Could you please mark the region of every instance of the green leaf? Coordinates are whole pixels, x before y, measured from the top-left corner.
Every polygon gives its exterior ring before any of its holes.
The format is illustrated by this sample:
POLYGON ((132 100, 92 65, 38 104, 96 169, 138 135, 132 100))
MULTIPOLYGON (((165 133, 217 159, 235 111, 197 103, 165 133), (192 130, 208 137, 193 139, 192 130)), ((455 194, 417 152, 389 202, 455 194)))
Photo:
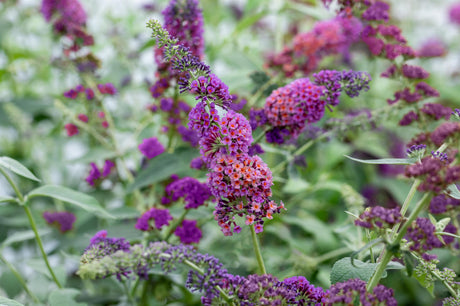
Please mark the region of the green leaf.
POLYGON ((417 273, 413 274, 413 275, 422 286, 427 289, 427 290, 433 298, 435 297, 433 291, 434 293, 434 283, 430 277, 426 277, 428 276, 424 273, 419 274, 419 275, 417 273))
MULTIPOLYGON (((14 243, 20 242, 32 239, 36 238, 35 237, 35 233, 31 230, 26 230, 24 231, 16 232, 6 238, 2 243, 1 248, 5 247, 14 243)), ((53 230, 46 228, 48 229, 42 229, 38 230, 38 233, 40 237, 50 234, 53 230)))
POLYGON ((0 167, 11 171, 19 175, 34 181, 40 182, 40 180, 28 169, 20 163, 17 161, 13 159, 6 156, 2 156, 1 158, 0 156, 0 167))
POLYGON ((16 301, 0 296, 0 306, 24 306, 24 305, 16 301))
POLYGON ((236 37, 242 31, 251 26, 257 22, 267 14, 267 10, 266 12, 265 10, 253 15, 249 15, 245 17, 240 21, 239 21, 234 30, 232 34, 231 33, 232 37, 236 37))
POLYGON ((310 184, 304 180, 298 177, 294 178, 290 178, 284 186, 283 188, 283 192, 291 194, 297 194, 297 193, 305 191, 309 186, 310 188, 310 184))
POLYGON ((402 165, 406 165, 415 163, 418 159, 414 158, 389 158, 381 159, 365 160, 359 159, 346 155, 344 156, 354 161, 367 164, 383 164, 402 165))
POLYGON ((90 196, 85 194, 62 186, 52 185, 46 185, 33 190, 28 194, 28 198, 32 198, 40 196, 44 196, 54 198, 74 205, 87 211, 95 214, 101 217, 106 218, 115 218, 111 214, 101 207, 98 201, 94 198, 90 196))
POLYGON ((403 257, 406 268, 407 273, 410 278, 413 274, 414 269, 416 266, 416 261, 410 253, 410 252, 405 251, 403 257))
POLYGON ((448 191, 447 194, 451 197, 456 199, 460 199, 460 192, 455 184, 452 184, 448 186, 447 191, 448 191))
POLYGON ((4 196, 0 196, 0 203, 5 202, 12 202, 16 201, 16 199, 12 197, 4 196))
MULTIPOLYGON (((28 266, 34 270, 46 276, 49 280, 53 279, 48 269, 44 263, 42 259, 36 258, 32 258, 26 262, 27 266, 28 266)), ((60 266, 53 267, 53 269, 54 273, 59 282, 63 285, 65 285, 67 276, 67 273, 64 267, 62 265, 60 266)))
POLYGON ((377 263, 366 263, 356 259, 355 258, 353 266, 351 262, 351 257, 346 257, 339 260, 333 265, 330 278, 332 284, 339 282, 343 282, 350 279, 358 278, 366 282, 368 282, 372 276, 378 265, 377 263))
POLYGON ((168 178, 173 174, 177 174, 179 176, 193 175, 197 171, 190 168, 190 163, 192 159, 198 156, 197 150, 193 149, 186 149, 184 150, 177 150, 173 154, 169 153, 164 153, 150 160, 147 167, 141 171, 139 173, 132 184, 128 186, 127 191, 129 193, 135 190, 161 181, 168 178))
POLYGON ((110 159, 116 157, 116 153, 110 150, 103 148, 93 148, 84 154, 80 157, 73 159, 69 160, 70 163, 78 163, 87 164, 96 160, 101 160, 110 159))
POLYGON ((49 305, 52 306, 60 306, 64 305, 69 306, 84 306, 88 304, 83 303, 79 303, 75 301, 75 296, 77 296, 80 292, 79 290, 72 288, 64 288, 62 289, 58 289, 52 292, 51 293, 49 297, 49 305))

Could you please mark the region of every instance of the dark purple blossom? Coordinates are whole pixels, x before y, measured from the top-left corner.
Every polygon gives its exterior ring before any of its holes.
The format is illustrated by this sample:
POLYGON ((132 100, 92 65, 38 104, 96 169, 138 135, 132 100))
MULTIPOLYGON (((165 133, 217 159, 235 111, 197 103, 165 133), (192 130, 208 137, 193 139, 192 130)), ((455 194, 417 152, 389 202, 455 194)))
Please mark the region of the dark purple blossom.
POLYGON ((68 231, 72 230, 74 222, 75 222, 76 218, 74 214, 70 212, 50 212, 46 211, 43 213, 43 217, 47 223, 51 225, 55 225, 59 228, 60 232, 64 233, 68 231))
POLYGON ((173 201, 177 201, 181 198, 183 198, 185 203, 185 209, 195 209, 204 204, 212 195, 210 190, 207 184, 201 183, 196 179, 190 177, 186 177, 181 179, 176 180, 169 184, 165 189, 167 196, 173 201))
POLYGON ((96 164, 92 162, 90 165, 91 167, 89 175, 87 176, 85 180, 87 181, 89 185, 94 186, 96 181, 100 179, 101 178, 101 174, 96 164))
POLYGON ((181 225, 177 227, 174 233, 180 239, 181 243, 185 244, 198 243, 202 237, 202 231, 197 226, 197 221, 195 220, 183 220, 181 225))
POLYGON ((433 197, 430 203, 429 210, 431 214, 442 214, 447 212, 460 206, 460 200, 456 199, 453 198, 443 194, 433 197))
POLYGON ((443 104, 435 103, 427 103, 423 105, 423 107, 419 110, 422 112, 430 116, 434 117, 435 120, 438 120, 442 118, 449 120, 450 117, 452 112, 451 108, 441 105, 443 104))
POLYGON ((156 137, 152 137, 150 138, 144 139, 140 145, 139 144, 138 148, 140 151, 146 158, 151 159, 163 153, 165 150, 164 146, 160 143, 156 137))
POLYGON ((407 155, 409 156, 413 156, 418 155, 420 151, 424 151, 426 149, 426 145, 422 144, 418 145, 413 145, 409 147, 406 151, 407 155))
POLYGON ((413 111, 411 111, 409 112, 403 116, 403 118, 399 121, 399 125, 401 126, 405 126, 409 125, 413 122, 418 120, 419 118, 419 116, 413 111))
POLYGON ((359 301, 360 305, 377 306, 381 305, 392 306, 396 306, 397 302, 393 295, 393 290, 379 284, 374 288, 372 292, 368 292, 366 289, 366 282, 359 279, 349 279, 347 281, 333 284, 326 293, 322 301, 323 304, 327 306, 340 305, 353 305, 359 301))
POLYGON ((205 168, 205 164, 201 156, 196 158, 195 158, 191 161, 190 166, 190 167, 195 169, 202 170, 205 168))
POLYGON ((142 214, 142 215, 137 221, 135 228, 142 231, 149 231, 153 230, 150 220, 154 220, 154 225, 156 229, 161 230, 162 226, 169 225, 169 221, 173 219, 173 218, 170 214, 168 209, 162 209, 152 208, 147 211, 142 214))
POLYGON ((460 130, 460 123, 456 122, 445 122, 436 128, 431 134, 431 140, 435 145, 439 146, 445 142, 447 138, 454 137, 460 130))
MULTIPOLYGON (((434 248, 439 248, 443 246, 442 242, 439 239, 435 234, 436 228, 431 222, 429 218, 423 218, 419 217, 414 221, 408 229, 405 237, 408 241, 410 250, 422 254, 427 253, 425 252, 431 250, 434 248)), ((429 259, 432 259, 431 255, 429 259)))
POLYGON ((428 40, 424 42, 416 52, 417 53, 417 57, 427 57, 425 58, 432 57, 439 57, 443 56, 447 53, 447 49, 444 43, 438 39, 437 38, 433 38, 428 40))
POLYGON ((191 82, 188 88, 189 91, 197 96, 197 100, 198 99, 205 101, 214 102, 219 105, 227 109, 229 108, 232 103, 232 99, 230 93, 229 95, 228 86, 223 82, 214 74, 210 74, 209 76, 201 76, 191 82))
POLYGON ((199 1, 195 0, 172 0, 166 8, 162 12, 164 19, 165 28, 173 37, 178 39, 180 44, 188 48, 193 55, 202 58, 204 49, 203 26, 203 18, 201 9, 199 7, 199 1))
POLYGON ((409 64, 404 64, 402 67, 402 72, 404 76, 410 79, 425 79, 429 77, 429 73, 421 67, 417 66, 407 65, 409 64))
POLYGON ((402 222, 403 219, 400 212, 399 208, 388 209, 380 206, 375 206, 366 209, 355 221, 355 225, 370 229, 377 229, 390 228, 394 225, 398 223, 402 222))

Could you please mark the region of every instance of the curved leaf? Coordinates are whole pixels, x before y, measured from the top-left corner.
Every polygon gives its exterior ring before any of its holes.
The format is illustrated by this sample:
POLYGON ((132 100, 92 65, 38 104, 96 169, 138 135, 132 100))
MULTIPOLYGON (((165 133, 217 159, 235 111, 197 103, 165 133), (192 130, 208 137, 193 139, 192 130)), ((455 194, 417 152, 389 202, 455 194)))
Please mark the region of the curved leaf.
POLYGON ((2 156, 1 158, 0 156, 0 167, 11 171, 21 176, 35 181, 40 182, 40 179, 39 179, 28 169, 23 165, 17 161, 11 158, 6 156, 2 156))
POLYGON ((377 263, 366 263, 356 259, 353 261, 354 265, 353 265, 350 257, 346 257, 339 260, 333 265, 330 278, 332 284, 339 282, 343 282, 350 279, 358 278, 366 282, 368 282, 372 276, 378 265, 377 263))
MULTIPOLYGON (((31 230, 24 230, 26 231, 21 231, 13 233, 13 234, 8 236, 2 243, 1 247, 5 247, 14 243, 32 239, 36 238, 35 237, 35 233, 31 230)), ((42 229, 38 230, 38 232, 40 237, 41 237, 48 234, 52 232, 52 230, 50 229, 42 229)))
POLYGON ((451 197, 456 199, 460 199, 460 192, 458 188, 455 184, 452 184, 448 186, 447 191, 448 191, 447 194, 451 197))
POLYGON ((0 305, 3 306, 24 306, 24 305, 14 300, 9 299, 2 296, 0 296, 0 305))
POLYGON ((345 157, 346 157, 354 161, 367 164, 382 164, 403 165, 407 165, 415 163, 418 159, 416 158, 386 158, 382 159, 364 160, 345 155, 345 157))
POLYGON ((164 153, 149 161, 148 166, 139 173, 132 184, 127 189, 127 193, 143 187, 161 181, 168 178, 173 174, 177 174, 179 176, 185 176, 194 174, 197 171, 189 167, 192 159, 198 156, 198 151, 194 149, 187 149, 185 150, 177 150, 173 154, 169 153, 164 153))
POLYGON ((6 196, 0 196, 0 203, 5 202, 15 202, 16 200, 15 198, 6 196))
POLYGON ((32 198, 40 196, 44 196, 54 198, 74 205, 87 211, 95 214, 101 217, 106 218, 116 218, 100 206, 99 202, 94 198, 90 196, 85 194, 62 186, 54 185, 46 185, 33 190, 28 194, 28 198, 32 198))

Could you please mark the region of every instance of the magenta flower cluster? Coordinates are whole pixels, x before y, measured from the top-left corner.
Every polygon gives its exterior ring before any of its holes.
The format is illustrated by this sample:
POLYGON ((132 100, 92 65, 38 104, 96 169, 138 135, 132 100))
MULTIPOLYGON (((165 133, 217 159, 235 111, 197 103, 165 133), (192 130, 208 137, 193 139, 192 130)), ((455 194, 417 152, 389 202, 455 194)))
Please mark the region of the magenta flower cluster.
POLYGON ((90 46, 94 44, 94 40, 92 36, 86 33, 85 28, 87 17, 86 13, 78 0, 42 0, 41 12, 46 21, 49 22, 53 20, 54 30, 57 34, 64 35, 72 39, 72 46, 68 49, 71 51, 78 51, 83 46, 90 46))
POLYGON ((280 53, 269 55, 267 59, 266 66, 280 70, 288 77, 292 77, 297 71, 301 71, 305 75, 315 71, 321 60, 325 56, 333 54, 343 54, 347 56, 350 45, 359 40, 360 34, 362 30, 362 25, 360 21, 354 17, 344 16, 338 16, 331 20, 317 22, 311 31, 297 34, 294 38, 292 47, 285 47, 280 53))
POLYGON ((89 185, 94 186, 98 183, 100 179, 105 178, 110 175, 111 172, 114 167, 115 169, 115 164, 113 161, 109 160, 105 160, 103 168, 100 170, 96 164, 94 162, 90 163, 90 171, 88 175, 85 180, 86 180, 89 185))

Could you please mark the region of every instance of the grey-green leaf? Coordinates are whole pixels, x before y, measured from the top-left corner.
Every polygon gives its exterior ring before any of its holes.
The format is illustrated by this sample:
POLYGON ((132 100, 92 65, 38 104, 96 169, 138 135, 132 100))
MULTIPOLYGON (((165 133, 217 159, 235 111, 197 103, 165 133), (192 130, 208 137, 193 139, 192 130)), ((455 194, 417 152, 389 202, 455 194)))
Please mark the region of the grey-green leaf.
POLYGON ((94 198, 90 196, 85 194, 62 186, 54 185, 46 185, 33 190, 28 194, 29 199, 35 197, 42 196, 51 197, 68 203, 76 206, 104 218, 116 218, 100 206, 99 202, 94 198))
POLYGON ((198 151, 194 149, 192 150, 189 149, 185 150, 178 150, 174 154, 164 153, 150 160, 147 167, 138 173, 135 180, 128 188, 127 191, 131 192, 135 190, 161 181, 168 178, 173 174, 177 174, 179 176, 193 175, 197 171, 190 168, 190 163, 192 159, 198 156, 198 151))
MULTIPOLYGON (((35 237, 35 233, 31 230, 24 230, 26 231, 22 231, 16 232, 9 236, 3 241, 1 247, 5 247, 14 243, 28 240, 36 238, 35 237)), ((40 237, 41 237, 48 234, 52 232, 52 230, 47 228, 48 229, 42 229, 38 230, 38 233, 40 237)))
POLYGON ((345 157, 357 162, 369 164, 382 164, 403 165, 407 165, 415 163, 418 159, 416 158, 386 158, 382 159, 364 160, 352 157, 345 155, 345 157))
POLYGON ((24 306, 24 305, 16 301, 0 296, 0 306, 24 306))
POLYGON ((83 303, 79 303, 75 301, 75 296, 77 296, 80 292, 79 290, 71 288, 64 288, 62 289, 58 289, 52 292, 51 293, 49 297, 49 305, 52 306, 60 306, 64 305, 69 306, 84 306, 88 304, 83 303))
POLYGON ((0 167, 11 171, 21 176, 35 181, 40 182, 40 181, 32 172, 19 162, 11 158, 6 156, 2 156, 1 158, 0 156, 0 167))
POLYGON ((332 284, 339 282, 343 282, 347 280, 352 279, 358 278, 366 282, 368 282, 372 276, 377 267, 378 263, 366 263, 356 259, 354 261, 354 266, 352 265, 350 257, 346 257, 339 260, 333 265, 330 278, 332 284))
POLYGON ((5 202, 14 202, 15 200, 16 199, 11 197, 5 196, 0 196, 0 203, 5 202))
POLYGON ((459 190, 455 184, 452 184, 447 187, 448 192, 447 194, 451 197, 456 199, 460 199, 460 192, 459 190))

